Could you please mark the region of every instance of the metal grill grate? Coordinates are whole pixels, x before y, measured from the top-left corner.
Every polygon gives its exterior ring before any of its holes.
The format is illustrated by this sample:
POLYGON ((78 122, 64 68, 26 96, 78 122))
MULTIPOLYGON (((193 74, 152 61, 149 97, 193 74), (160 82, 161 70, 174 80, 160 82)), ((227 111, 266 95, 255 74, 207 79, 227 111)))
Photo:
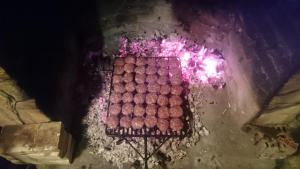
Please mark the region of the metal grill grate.
MULTIPOLYGON (((188 102, 186 98, 185 91, 181 96, 181 97, 183 101, 182 107, 184 112, 183 116, 180 118, 183 122, 184 126, 182 130, 177 132, 173 131, 169 128, 166 132, 161 132, 156 125, 154 128, 147 128, 145 125, 143 128, 139 129, 128 128, 124 128, 120 126, 117 127, 112 129, 107 126, 106 127, 106 133, 108 136, 119 137, 153 137, 157 138, 168 137, 177 137, 182 138, 186 136, 191 133, 191 113, 190 111, 188 102)), ((112 82, 114 74, 114 70, 115 66, 113 66, 112 76, 111 81, 110 96, 111 96, 113 83, 112 82)), ((147 57, 145 58, 150 58, 161 59, 164 57, 147 57)), ((185 90, 187 85, 186 86, 183 82, 182 86, 185 90)), ((165 57, 164 59, 165 59, 169 61, 169 57, 165 57)), ((123 102, 120 102, 121 106, 123 105, 123 102)), ((108 111, 108 116, 110 116, 109 112, 108 111)), ((134 74, 133 72, 134 76, 135 78, 135 72, 134 74)))

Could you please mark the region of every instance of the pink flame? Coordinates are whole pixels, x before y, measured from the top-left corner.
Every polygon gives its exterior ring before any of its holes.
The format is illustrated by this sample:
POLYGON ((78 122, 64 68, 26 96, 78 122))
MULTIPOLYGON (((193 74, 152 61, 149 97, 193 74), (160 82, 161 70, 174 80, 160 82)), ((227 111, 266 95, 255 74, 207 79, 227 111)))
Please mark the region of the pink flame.
POLYGON ((188 63, 191 58, 191 54, 188 52, 184 52, 183 56, 180 58, 181 66, 184 68, 188 66, 188 63))
POLYGON ((213 58, 208 58, 210 57, 206 58, 203 60, 204 66, 205 64, 204 70, 205 68, 205 72, 209 78, 210 77, 217 76, 217 72, 218 60, 217 60, 213 58))

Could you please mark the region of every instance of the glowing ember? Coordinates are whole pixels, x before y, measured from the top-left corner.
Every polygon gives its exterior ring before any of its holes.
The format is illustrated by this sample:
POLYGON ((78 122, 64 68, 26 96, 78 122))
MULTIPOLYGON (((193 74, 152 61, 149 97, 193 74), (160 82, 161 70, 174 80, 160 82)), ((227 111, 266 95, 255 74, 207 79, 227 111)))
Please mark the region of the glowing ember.
MULTIPOLYGON (((184 79, 188 81, 188 82, 192 84, 199 83, 207 83, 218 82, 217 86, 221 88, 224 83, 224 82, 220 83, 220 80, 223 80, 224 71, 219 69, 219 67, 223 67, 224 61, 221 57, 214 54, 212 53, 214 52, 209 52, 206 48, 202 47, 200 51, 196 52, 192 52, 188 51, 182 52, 179 56, 181 62, 182 70, 184 75, 184 79)), ((215 85, 217 84, 212 84, 215 85)))
POLYGON ((210 76, 215 76, 217 75, 217 71, 218 61, 212 58, 205 58, 203 61, 204 65, 205 65, 204 69, 207 75, 210 76))
POLYGON ((178 53, 183 49, 184 45, 184 43, 176 41, 169 41, 165 39, 163 39, 161 45, 161 49, 162 49, 158 56, 166 57, 170 57, 175 56, 172 54, 178 53))
POLYGON ((119 55, 122 56, 126 56, 129 54, 145 57, 149 56, 156 57, 179 57, 181 64, 183 76, 183 80, 184 80, 190 84, 208 84, 212 85, 217 88, 221 88, 225 85, 224 78, 224 59, 220 52, 216 52, 216 50, 210 50, 201 45, 196 44, 186 40, 187 39, 173 37, 171 38, 164 38, 162 37, 154 39, 148 40, 141 39, 141 38, 130 41, 127 38, 121 37, 119 55))
POLYGON ((188 65, 189 60, 190 62, 191 56, 189 52, 184 52, 183 56, 180 58, 182 68, 183 67, 187 67, 188 65))

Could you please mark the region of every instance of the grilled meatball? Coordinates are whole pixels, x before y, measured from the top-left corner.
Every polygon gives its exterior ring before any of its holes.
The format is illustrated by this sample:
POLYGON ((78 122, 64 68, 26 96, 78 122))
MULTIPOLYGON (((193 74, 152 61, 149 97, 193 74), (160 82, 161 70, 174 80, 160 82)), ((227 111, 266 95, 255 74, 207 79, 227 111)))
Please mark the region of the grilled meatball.
POLYGON ((124 103, 128 103, 133 101, 133 94, 129 92, 127 92, 123 94, 122 99, 124 103))
POLYGON ((134 64, 135 64, 135 58, 131 56, 127 56, 126 58, 125 56, 125 63, 134 64))
POLYGON ((145 121, 145 123, 146 127, 151 128, 155 127, 157 123, 157 118, 154 116, 146 116, 145 121))
POLYGON ((132 81, 133 81, 133 74, 131 73, 125 73, 123 79, 124 82, 128 83, 132 81))
POLYGON ((120 75, 124 73, 124 69, 122 65, 122 67, 120 66, 115 66, 114 69, 114 74, 116 74, 120 75))
POLYGON ((123 116, 120 120, 120 126, 126 128, 130 128, 131 126, 131 118, 127 116, 123 116))
POLYGON ((135 89, 135 83, 134 82, 130 82, 126 84, 125 87, 126 91, 131 92, 133 92, 135 89))
POLYGON ((176 106, 180 106, 182 103, 183 102, 181 97, 174 95, 173 94, 169 100, 170 105, 171 107, 176 106))
POLYGON ((168 81, 168 77, 166 76, 160 76, 157 81, 158 84, 162 85, 166 85, 168 81))
POLYGON ((183 129, 183 123, 181 119, 177 118, 172 118, 170 121, 170 128, 174 131, 179 131, 183 129))
POLYGON ((171 84, 174 85, 179 85, 182 83, 182 79, 181 76, 172 76, 170 79, 171 84))
POLYGON ((133 72, 135 67, 134 64, 125 64, 124 67, 124 71, 128 73, 132 73, 133 72))
POLYGON ((152 104, 156 103, 158 95, 157 97, 157 94, 153 93, 148 93, 146 96, 146 103, 148 104, 152 104))
POLYGON ((145 80, 145 74, 136 74, 135 77, 135 81, 139 84, 144 84, 145 80))
POLYGON ((158 112, 158 117, 161 118, 169 118, 169 108, 165 106, 161 106, 163 107, 159 107, 158 112))
POLYGON ((147 85, 147 90, 152 93, 158 93, 160 90, 160 85, 159 85, 156 83, 152 83, 147 85))
POLYGON ((166 132, 168 130, 169 126, 169 121, 165 119, 160 119, 160 117, 157 121, 157 126, 161 132, 166 132))
POLYGON ((114 84, 119 83, 123 82, 122 81, 122 76, 120 75, 114 75, 113 78, 113 82, 114 84))
POLYGON ((153 74, 154 75, 147 75, 146 80, 146 82, 151 83, 155 83, 158 79, 157 75, 153 74))
POLYGON ((145 108, 142 106, 144 105, 138 104, 136 106, 135 104, 134 111, 134 115, 137 116, 141 117, 142 116, 145 114, 145 108))
POLYGON ((113 92, 110 97, 110 102, 115 103, 119 103, 121 101, 122 97, 121 93, 113 92))
POLYGON ((170 108, 170 112, 168 113, 170 113, 170 117, 181 117, 183 114, 183 110, 181 106, 175 106, 170 108))
POLYGON ((135 72, 138 74, 144 74, 146 69, 145 66, 139 66, 135 68, 135 72))
POLYGON ((157 68, 154 66, 148 66, 146 69, 146 74, 151 75, 156 73, 157 72, 157 68))
POLYGON ((170 93, 170 89, 171 90, 169 85, 162 85, 160 88, 160 92, 162 95, 166 95, 170 93))
POLYGON ((155 115, 157 111, 157 106, 154 104, 149 104, 148 106, 147 104, 146 110, 146 114, 150 116, 155 116, 155 115))
POLYGON ((146 93, 146 89, 147 90, 145 85, 143 84, 138 84, 136 87, 136 91, 139 93, 146 93))
POLYGON ((178 68, 170 68, 169 70, 169 74, 171 77, 176 76, 181 76, 181 70, 178 68))
POLYGON ((169 102, 167 97, 164 95, 159 95, 158 98, 157 103, 159 104, 157 105, 164 106, 168 105, 168 101, 169 102))
POLYGON ((183 91, 183 87, 182 87, 179 85, 175 85, 171 87, 171 94, 176 95, 181 95, 182 91, 183 91))
POLYGON ((141 129, 143 127, 144 123, 144 119, 141 117, 136 117, 132 119, 131 125, 133 129, 141 129))
POLYGON ((144 94, 139 93, 135 94, 134 98, 134 102, 137 104, 143 104, 145 101, 145 94, 144 94))
POLYGON ((119 120, 117 116, 109 116, 106 121, 107 126, 110 128, 116 128, 119 124, 119 120))
POLYGON ((118 84, 114 84, 114 91, 120 93, 124 93, 125 91, 124 85, 120 83, 116 83, 118 84))
POLYGON ((147 60, 145 60, 147 59, 143 57, 140 57, 136 58, 136 64, 137 66, 141 66, 145 65, 147 60))
POLYGON ((169 67, 172 68, 179 68, 180 67, 180 63, 178 59, 176 58, 170 58, 169 61, 169 67))
POLYGON ((166 58, 161 58, 160 60, 159 58, 158 65, 161 67, 168 67, 168 59, 166 58))
POLYGON ((168 75, 168 69, 164 68, 159 68, 158 70, 158 74, 161 76, 168 75))
POLYGON ((114 115, 118 115, 121 111, 121 107, 120 104, 111 104, 109 108, 109 110, 110 114, 114 115))
POLYGON ((130 103, 125 103, 124 105, 123 103, 122 110, 122 114, 127 115, 128 115, 132 114, 133 110, 133 105, 130 103))
POLYGON ((147 60, 147 64, 151 66, 155 66, 156 65, 156 61, 155 58, 148 58, 147 60))
POLYGON ((122 66, 126 63, 124 63, 124 59, 122 58, 116 58, 115 61, 114 65, 118 66, 122 66))

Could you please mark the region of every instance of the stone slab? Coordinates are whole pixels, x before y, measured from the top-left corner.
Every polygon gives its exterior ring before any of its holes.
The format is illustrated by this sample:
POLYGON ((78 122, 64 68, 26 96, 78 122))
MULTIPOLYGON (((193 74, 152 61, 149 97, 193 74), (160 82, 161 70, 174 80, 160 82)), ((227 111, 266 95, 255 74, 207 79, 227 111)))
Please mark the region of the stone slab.
POLYGON ((72 158, 72 152, 71 148, 74 148, 70 145, 70 138, 72 142, 72 137, 67 133, 65 131, 63 126, 61 122, 49 122, 47 123, 30 124, 22 125, 17 125, 7 126, 3 127, 0 136, 0 156, 4 157, 14 163, 19 163, 42 164, 69 164, 70 161, 69 158, 72 158), (64 155, 60 156, 62 149, 66 149, 64 155), (61 135, 68 135, 68 137, 61 137, 61 135), (66 141, 61 139, 69 139, 66 141))
POLYGON ((282 88, 271 100, 267 107, 263 110, 261 115, 256 119, 252 123, 259 126, 267 126, 269 127, 283 125, 287 126, 295 120, 296 120, 300 113, 300 72, 298 72, 292 77, 290 79, 282 88))
POLYGON ((1 67, 0 68, 0 82, 10 79, 9 75, 7 74, 5 70, 1 67))
POLYGON ((28 99, 28 96, 24 93, 26 92, 22 91, 14 80, 6 80, 1 82, 0 83, 0 91, 4 92, 13 98, 17 101, 20 101, 28 99))
POLYGON ((15 112, 13 112, 12 106, 13 104, 11 100, 0 92, 0 126, 11 125, 12 125, 23 124, 17 116, 15 112))
POLYGON ((24 123, 28 124, 33 123, 48 122, 50 121, 49 117, 48 117, 38 108, 34 99, 31 99, 27 100, 19 102, 16 103, 16 109, 20 115, 20 117, 24 123))

